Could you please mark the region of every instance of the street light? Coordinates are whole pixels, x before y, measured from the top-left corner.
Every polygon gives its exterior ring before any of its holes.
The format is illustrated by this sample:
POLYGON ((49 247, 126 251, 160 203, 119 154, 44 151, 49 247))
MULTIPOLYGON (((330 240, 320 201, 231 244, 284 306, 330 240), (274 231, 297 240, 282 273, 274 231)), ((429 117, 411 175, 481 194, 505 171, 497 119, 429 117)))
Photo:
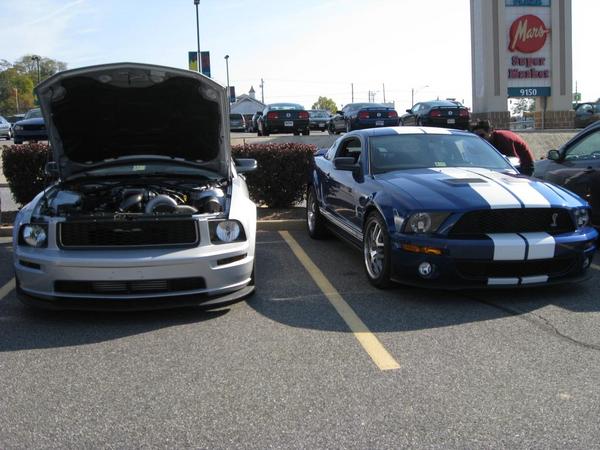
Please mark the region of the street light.
POLYGON ((200 48, 199 27, 199 16, 198 9, 200 2, 200 0, 194 0, 194 4, 196 8, 196 12, 197 32, 197 64, 198 72, 202 74, 202 67, 201 54, 200 48))
POLYGON ((37 66, 37 82, 39 85, 40 81, 40 56, 35 55, 31 55, 31 60, 36 62, 37 66))
POLYGON ((411 88, 411 109, 413 105, 414 107, 414 96, 419 90, 430 87, 428 86, 430 85, 425 85, 415 89, 416 88, 411 88))
POLYGON ((227 82, 227 95, 229 103, 231 103, 230 82, 229 84, 229 70, 228 65, 229 55, 225 55, 224 59, 225 59, 226 64, 227 82))

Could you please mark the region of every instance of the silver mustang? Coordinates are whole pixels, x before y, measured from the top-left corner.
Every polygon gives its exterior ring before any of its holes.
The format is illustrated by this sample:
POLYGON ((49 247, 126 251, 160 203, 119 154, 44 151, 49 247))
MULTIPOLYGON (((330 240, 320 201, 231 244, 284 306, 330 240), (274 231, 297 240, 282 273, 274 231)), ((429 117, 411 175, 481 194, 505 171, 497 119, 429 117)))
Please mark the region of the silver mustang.
POLYGON ((47 172, 56 176, 58 181, 36 196, 16 217, 14 231, 14 266, 19 297, 24 303, 42 307, 65 309, 147 309, 197 304, 209 307, 220 306, 240 300, 253 292, 256 224, 256 206, 249 198, 245 180, 239 173, 256 169, 256 160, 231 160, 227 99, 224 87, 195 72, 146 64, 118 63, 64 71, 46 80, 36 89, 47 126, 54 159, 47 167, 47 172))

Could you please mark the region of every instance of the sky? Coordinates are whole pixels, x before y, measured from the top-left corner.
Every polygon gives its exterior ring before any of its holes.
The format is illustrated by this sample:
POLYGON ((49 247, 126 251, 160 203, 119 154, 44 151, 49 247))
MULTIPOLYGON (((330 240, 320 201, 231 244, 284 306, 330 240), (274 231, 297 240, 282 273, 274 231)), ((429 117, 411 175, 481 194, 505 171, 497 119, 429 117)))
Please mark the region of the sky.
MULTIPOLYGON (((225 55, 229 55, 230 84, 236 87, 236 94, 247 93, 252 85, 260 98, 260 79, 264 78, 264 98, 267 103, 289 101, 300 103, 309 108, 321 95, 333 98, 339 106, 352 102, 350 84, 354 84, 354 101, 368 101, 368 91, 375 91, 375 102, 384 100, 394 102, 399 112, 411 106, 411 92, 415 91, 415 102, 438 98, 455 98, 471 106, 471 57, 469 0, 200 0, 200 48, 211 52, 212 78, 226 85, 225 55)), ((12 62, 26 54, 37 54, 66 62, 69 68, 120 61, 140 62, 187 68, 187 53, 196 49, 196 20, 194 0, 0 0, 0 58, 12 62)), ((573 77, 585 101, 600 98, 600 61, 595 52, 600 4, 598 0, 572 0, 573 18, 573 77)))

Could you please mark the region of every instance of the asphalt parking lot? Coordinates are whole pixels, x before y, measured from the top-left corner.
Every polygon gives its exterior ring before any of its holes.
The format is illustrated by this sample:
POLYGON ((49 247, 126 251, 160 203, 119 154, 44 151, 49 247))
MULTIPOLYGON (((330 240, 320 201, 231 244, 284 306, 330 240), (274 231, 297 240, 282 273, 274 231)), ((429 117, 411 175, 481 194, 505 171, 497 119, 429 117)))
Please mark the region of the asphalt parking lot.
POLYGON ((590 280, 582 284, 530 290, 449 292, 400 287, 382 292, 370 286, 362 273, 361 254, 338 240, 311 241, 302 229, 287 232, 259 231, 257 238, 257 293, 249 300, 221 310, 207 312, 192 308, 168 311, 136 313, 64 313, 25 310, 12 291, 11 242, 5 237, 0 242, 0 448, 56 447, 341 448, 597 448, 600 444, 600 258, 596 258, 590 280))

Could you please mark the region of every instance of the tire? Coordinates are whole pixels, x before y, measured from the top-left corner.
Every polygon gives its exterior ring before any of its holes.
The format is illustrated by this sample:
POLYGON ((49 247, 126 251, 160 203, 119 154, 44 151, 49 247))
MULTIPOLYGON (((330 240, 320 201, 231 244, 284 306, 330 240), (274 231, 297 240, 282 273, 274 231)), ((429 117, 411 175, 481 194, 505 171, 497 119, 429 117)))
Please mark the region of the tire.
POLYGON ((300 132, 298 131, 293 131, 293 135, 295 136, 299 136, 300 134, 300 132))
POLYGON ((309 136, 310 134, 310 129, 306 128, 308 129, 305 129, 302 133, 303 136, 309 136))
POLYGON ((377 288, 384 289, 390 287, 392 284, 390 277, 391 267, 391 252, 389 235, 386 223, 378 212, 372 212, 368 217, 365 223, 363 239, 363 262, 366 275, 370 283, 377 288))
POLYGON ((424 126, 421 118, 418 118, 416 122, 416 126, 424 126))
POLYGON ((314 239, 322 239, 328 235, 328 230, 325 224, 325 220, 319 210, 315 191, 313 187, 309 187, 307 196, 306 219, 307 230, 310 237, 314 239))
POLYGON ((269 129, 263 128, 262 135, 262 136, 266 136, 265 137, 270 135, 270 134, 268 130, 269 129))
POLYGON ((329 135, 334 135, 335 133, 335 131, 333 125, 329 125, 327 129, 329 135))

